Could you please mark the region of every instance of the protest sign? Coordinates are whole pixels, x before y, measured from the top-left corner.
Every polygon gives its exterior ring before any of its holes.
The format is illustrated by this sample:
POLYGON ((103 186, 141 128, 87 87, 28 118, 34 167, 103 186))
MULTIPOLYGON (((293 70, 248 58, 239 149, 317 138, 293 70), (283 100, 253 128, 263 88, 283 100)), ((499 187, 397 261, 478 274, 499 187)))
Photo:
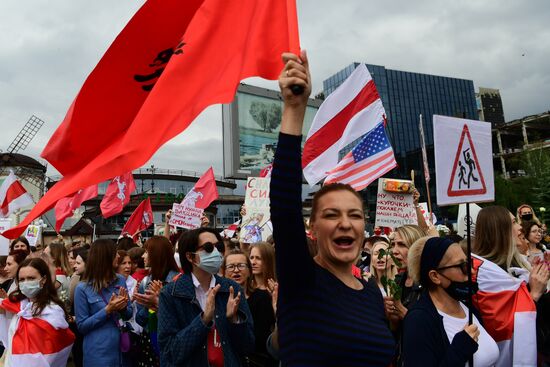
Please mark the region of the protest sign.
POLYGON ((197 208, 192 206, 188 206, 180 204, 174 203, 172 209, 172 214, 169 223, 172 226, 184 228, 189 229, 195 229, 201 227, 201 218, 203 214, 204 209, 197 208))
MULTIPOLYGON (((467 234, 467 223, 468 219, 466 213, 466 204, 460 204, 459 206, 457 224, 458 229, 457 234, 465 238, 467 234)), ((470 233, 473 238, 475 234, 476 223, 477 217, 481 209, 481 207, 475 204, 470 204, 470 233)))
MULTIPOLYGON (((8 238, 6 238, 1 235, 0 236, 0 256, 7 256, 9 253, 9 246, 10 242, 8 238)), ((0 221, 0 233, 12 227, 10 218, 1 218, 0 221)))
POLYGON ((270 220, 269 191, 270 177, 249 177, 247 181, 245 200, 246 213, 242 221, 240 235, 240 241, 247 243, 255 243, 261 241, 265 241, 272 233, 272 228, 270 220))
POLYGON ((408 224, 417 224, 417 218, 413 200, 413 195, 406 193, 396 193, 388 192, 383 189, 383 183, 384 179, 380 178, 378 181, 378 189, 376 211, 375 222, 375 226, 391 227, 393 228, 408 224))
POLYGON ((428 207, 428 204, 425 202, 421 202, 423 203, 419 203, 420 209, 424 218, 424 219, 426 222, 427 223, 435 224, 437 222, 437 218, 435 214, 433 212, 430 220, 430 215, 428 207))
POLYGON ((30 246, 36 247, 36 245, 39 241, 39 240, 41 233, 42 228, 40 226, 34 225, 29 225, 26 230, 24 234, 24 235, 28 241, 30 246))
POLYGON ((466 203, 494 201, 494 187, 491 124, 486 122, 434 115, 433 119, 434 129, 434 145, 436 169, 437 205, 448 205, 466 203))

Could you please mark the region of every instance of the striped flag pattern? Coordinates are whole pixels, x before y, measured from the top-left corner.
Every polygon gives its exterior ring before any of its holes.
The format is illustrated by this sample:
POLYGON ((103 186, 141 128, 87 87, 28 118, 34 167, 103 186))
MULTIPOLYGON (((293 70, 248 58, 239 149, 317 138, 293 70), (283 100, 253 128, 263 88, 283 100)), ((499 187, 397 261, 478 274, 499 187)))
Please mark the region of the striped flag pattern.
POLYGON ((392 147, 389 142, 384 129, 384 124, 382 120, 374 129, 367 133, 363 139, 347 154, 329 174, 325 180, 324 184, 339 182, 348 184, 358 191, 362 190, 375 180, 397 166, 392 147))
MULTIPOLYGON (((310 185, 314 185, 324 178, 329 177, 326 182, 332 182, 336 180, 334 176, 344 170, 347 176, 351 170, 355 172, 349 176, 351 181, 357 181, 358 187, 364 184, 368 179, 359 180, 358 174, 355 170, 371 161, 367 154, 371 145, 376 142, 372 139, 380 134, 384 137, 383 124, 385 113, 382 103, 371 75, 364 64, 360 64, 342 85, 329 95, 320 107, 313 121, 305 143, 302 158, 302 165, 304 176, 310 185), (339 162, 340 152, 360 140, 360 147, 356 147, 353 152, 344 157, 343 162, 339 162), (354 166, 348 166, 351 158, 357 160, 354 166)), ((372 175, 379 167, 390 156, 384 156, 381 161, 377 161, 367 175, 372 175)), ((391 169, 391 164, 385 168, 391 169)), ((386 137, 384 142, 389 142, 386 137)), ((378 154, 374 159, 379 159, 378 154)))
POLYGON ((34 203, 32 198, 18 180, 13 171, 10 170, 10 174, 6 178, 0 187, 0 217, 7 217, 18 209, 31 205, 34 203))

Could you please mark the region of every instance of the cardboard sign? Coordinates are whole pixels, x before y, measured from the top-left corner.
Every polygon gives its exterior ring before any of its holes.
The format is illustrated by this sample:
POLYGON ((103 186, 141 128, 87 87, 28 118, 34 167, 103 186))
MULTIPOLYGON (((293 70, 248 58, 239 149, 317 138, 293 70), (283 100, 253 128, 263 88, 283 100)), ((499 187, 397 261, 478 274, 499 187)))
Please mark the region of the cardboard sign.
POLYGON ((435 115, 433 119, 434 127, 434 143, 436 170, 437 205, 448 205, 465 203, 494 201, 494 187, 491 124, 485 122, 435 115))
MULTIPOLYGON (((9 254, 9 250, 10 240, 0 235, 0 256, 6 256, 9 254)), ((0 232, 2 232, 11 228, 12 227, 11 220, 10 218, 4 218, 0 219, 0 232)))
POLYGON ((387 192, 383 188, 383 178, 378 179, 378 189, 376 211, 375 222, 375 226, 379 226, 396 228, 408 224, 417 224, 417 217, 412 194, 404 194, 387 192))
POLYGON ((270 220, 269 191, 270 177, 249 177, 247 181, 245 200, 246 215, 243 218, 241 225, 240 240, 245 243, 254 243, 266 240, 272 233, 272 228, 270 220))
POLYGON ((172 209, 172 214, 168 225, 189 229, 195 229, 201 227, 201 218, 203 214, 204 210, 202 209, 184 205, 180 204, 174 203, 172 209))
POLYGON ((475 232, 477 217, 481 209, 481 207, 475 204, 470 204, 470 218, 467 217, 466 212, 466 204, 460 204, 459 206, 457 224, 458 229, 456 233, 464 238, 466 238, 467 233, 467 221, 470 220, 470 233, 473 238, 475 236, 475 232))
POLYGON ((28 241, 30 246, 36 247, 36 245, 39 241, 39 240, 41 233, 42 228, 39 226, 33 225, 29 225, 26 230, 24 234, 24 235, 28 241))

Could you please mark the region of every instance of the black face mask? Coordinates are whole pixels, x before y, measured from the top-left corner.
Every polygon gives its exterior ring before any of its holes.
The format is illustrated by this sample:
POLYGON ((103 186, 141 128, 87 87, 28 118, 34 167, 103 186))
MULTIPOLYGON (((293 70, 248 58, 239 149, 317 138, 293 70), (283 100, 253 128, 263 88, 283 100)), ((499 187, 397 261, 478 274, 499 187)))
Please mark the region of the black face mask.
MULTIPOLYGON (((459 282, 455 281, 451 281, 451 283, 448 287, 444 289, 450 297, 458 301, 463 301, 463 302, 467 301, 469 297, 470 285, 469 281, 459 282)), ((478 286, 477 282, 471 282, 471 295, 475 294, 478 290, 478 286)))
POLYGON ((370 253, 364 250, 362 251, 361 252, 361 256, 362 258, 369 257, 370 257, 370 253))
POLYGON ((531 213, 527 214, 525 214, 521 215, 522 220, 524 220, 529 221, 533 219, 533 214, 531 213))

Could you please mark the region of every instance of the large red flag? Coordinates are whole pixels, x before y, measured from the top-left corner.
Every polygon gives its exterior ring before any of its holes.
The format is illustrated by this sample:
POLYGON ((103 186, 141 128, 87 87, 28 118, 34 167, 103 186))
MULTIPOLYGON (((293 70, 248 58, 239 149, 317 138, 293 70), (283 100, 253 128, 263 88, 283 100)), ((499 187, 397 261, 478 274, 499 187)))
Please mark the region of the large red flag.
POLYGON ((95 198, 98 194, 98 185, 93 185, 80 190, 74 194, 67 197, 63 198, 57 202, 55 206, 56 228, 56 232, 59 232, 65 220, 73 215, 75 210, 80 207, 82 203, 88 200, 95 198))
POLYGON ((254 76, 275 80, 283 66, 280 55, 285 52, 299 53, 299 43, 295 0, 207 0, 199 1, 163 0, 148 0, 120 34, 87 80, 70 108, 64 121, 52 137, 43 153, 44 157, 63 174, 64 178, 48 191, 20 225, 5 232, 4 236, 17 237, 32 220, 53 206, 56 201, 84 187, 116 176, 145 164, 161 145, 184 130, 204 108, 212 104, 232 102, 240 80, 254 76))
POLYGON ((212 167, 210 167, 201 177, 194 186, 187 194, 183 200, 181 204, 202 209, 206 209, 213 201, 217 199, 219 195, 218 192, 215 179, 214 174, 212 167))
POLYGON ((128 234, 133 237, 153 224, 153 214, 149 197, 148 199, 143 200, 135 210, 130 217, 122 230, 122 234, 128 234))
POLYGON ((107 218, 119 213, 123 210, 124 206, 128 204, 130 200, 130 195, 137 189, 133 177, 132 172, 128 172, 128 173, 115 177, 109 184, 100 205, 101 211, 104 218, 107 218))

